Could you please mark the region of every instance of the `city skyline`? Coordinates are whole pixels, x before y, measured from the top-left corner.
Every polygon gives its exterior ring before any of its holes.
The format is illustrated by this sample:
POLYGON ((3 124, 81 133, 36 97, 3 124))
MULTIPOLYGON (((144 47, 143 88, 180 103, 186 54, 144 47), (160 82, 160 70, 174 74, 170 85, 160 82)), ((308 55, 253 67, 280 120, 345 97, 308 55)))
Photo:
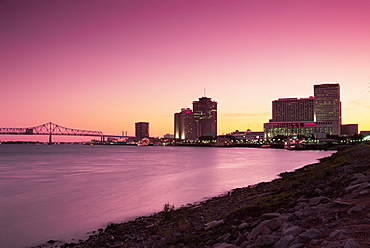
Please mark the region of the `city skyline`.
POLYGON ((341 94, 340 89, 340 84, 316 84, 312 86, 314 95, 307 98, 280 98, 272 102, 272 118, 269 122, 264 124, 264 130, 265 138, 272 138, 279 135, 288 136, 293 134, 307 136, 305 137, 325 138, 329 135, 333 135, 336 136, 341 135, 341 119, 342 115, 340 98, 341 94))
MULTIPOLYGON (((131 136, 135 135, 135 122, 144 120, 150 123, 150 136, 160 136, 173 132, 173 114, 192 100, 202 96, 203 89, 207 87, 207 95, 218 102, 218 135, 236 130, 263 131, 263 123, 271 119, 271 102, 276 98, 307 97, 312 91, 312 85, 337 82, 341 84, 342 124, 359 123, 359 130, 370 130, 370 118, 367 114, 370 104, 369 84, 370 80, 370 33, 367 29, 370 25, 370 2, 365 0, 353 1, 248 1, 155 1, 148 3, 144 1, 16 1, 0 1, 0 54, 0 80, 2 88, 0 95, 0 127, 30 127, 51 121, 67 127, 101 131, 108 134, 121 134, 123 130, 131 136)), ((6 140, 7 136, 0 136, 0 140, 6 140)))

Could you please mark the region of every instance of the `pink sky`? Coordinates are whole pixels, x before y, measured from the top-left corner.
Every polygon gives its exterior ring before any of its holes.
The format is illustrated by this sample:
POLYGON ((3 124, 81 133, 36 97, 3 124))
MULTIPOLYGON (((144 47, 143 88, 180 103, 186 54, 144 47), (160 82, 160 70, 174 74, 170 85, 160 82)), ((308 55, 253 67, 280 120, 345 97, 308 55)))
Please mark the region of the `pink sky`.
MULTIPOLYGON (((129 0, 124 1, 64 0, 57 1, 41 0, 28 1, 4 0, 0 2, 0 127, 31 127, 51 121, 65 127, 102 131, 106 134, 120 134, 125 131, 134 136, 134 123, 140 121, 150 121, 150 135, 161 136, 166 133, 173 133, 173 114, 184 107, 192 107, 191 103, 203 95, 203 89, 207 87, 207 95, 218 102, 218 126, 219 134, 240 130, 263 131, 263 123, 271 119, 271 101, 282 97, 305 97, 313 95, 313 84, 338 81, 341 85, 341 94, 343 123, 359 123, 359 130, 370 130, 370 12, 370 1, 366 0, 279 0, 206 0, 202 1, 176 0, 159 1, 129 0)), ((6 140, 8 136, 0 136, 0 140, 6 140)))

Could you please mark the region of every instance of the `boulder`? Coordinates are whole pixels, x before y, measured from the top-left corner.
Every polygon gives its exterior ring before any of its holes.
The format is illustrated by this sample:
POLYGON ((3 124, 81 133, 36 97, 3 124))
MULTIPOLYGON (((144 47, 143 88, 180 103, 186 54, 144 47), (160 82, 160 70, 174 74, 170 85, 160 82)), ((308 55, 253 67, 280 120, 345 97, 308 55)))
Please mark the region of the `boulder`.
POLYGON ((346 212, 350 215, 351 215, 355 213, 357 213, 362 211, 367 208, 366 207, 365 205, 357 204, 357 205, 351 208, 346 212))
POLYGON ((311 240, 319 238, 321 236, 321 232, 318 230, 314 228, 312 228, 308 230, 299 235, 299 236, 305 243, 309 243, 311 240))
POLYGON ((224 220, 215 221, 217 220, 210 222, 206 224, 205 225, 204 229, 207 230, 221 225, 225 223, 224 220))
POLYGON ((370 188, 370 183, 368 182, 364 182, 362 183, 356 184, 348 187, 344 189, 346 190, 344 191, 351 192, 353 191, 356 190, 360 191, 365 189, 370 188))
POLYGON ((291 235, 295 237, 302 233, 305 230, 302 228, 297 226, 293 226, 291 227, 290 227, 283 231, 283 236, 287 235, 291 235))
POLYGON ((248 240, 255 240, 258 236, 263 235, 269 235, 272 231, 268 228, 265 226, 258 226, 252 230, 248 235, 248 237, 247 235, 248 240))
POLYGON ((238 229, 243 229, 248 228, 249 225, 245 222, 244 222, 238 226, 238 229))
POLYGON ((258 236, 261 235, 268 235, 273 231, 279 229, 282 224, 282 220, 278 218, 273 218, 275 219, 266 220, 262 222, 252 230, 248 236, 248 238, 249 240, 254 239, 258 236))
POLYGON ((238 248, 238 247, 232 244, 224 243, 220 243, 216 244, 212 247, 215 248, 238 248))
POLYGON ((274 246, 274 248, 284 248, 289 247, 289 244, 294 240, 294 236, 292 235, 285 235, 287 236, 283 236, 274 246))
POLYGON ((264 219, 268 219, 266 220, 270 219, 277 218, 281 217, 281 214, 279 213, 264 213, 266 214, 262 214, 260 217, 260 218, 264 219))
POLYGON ((323 204, 331 202, 331 200, 327 197, 319 196, 321 197, 315 197, 310 199, 309 204, 311 206, 315 206, 321 204, 323 204))
POLYGON ((279 239, 279 237, 278 236, 270 235, 260 235, 256 240, 254 244, 256 245, 254 246, 261 247, 270 246, 276 243, 279 239))
POLYGON ((345 241, 344 248, 359 248, 361 247, 357 242, 352 239, 348 239, 345 241))

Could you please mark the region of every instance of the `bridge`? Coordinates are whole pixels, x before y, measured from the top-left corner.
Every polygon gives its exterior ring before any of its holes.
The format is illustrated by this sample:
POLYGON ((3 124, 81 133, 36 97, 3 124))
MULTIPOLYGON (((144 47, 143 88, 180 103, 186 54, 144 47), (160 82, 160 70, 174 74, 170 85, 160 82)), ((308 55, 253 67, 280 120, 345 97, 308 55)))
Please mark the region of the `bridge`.
POLYGON ((79 136, 96 136, 101 137, 102 141, 104 141, 104 137, 108 136, 112 136, 110 135, 104 135, 101 131, 83 130, 68 128, 61 126, 51 122, 49 122, 44 124, 33 127, 21 128, 0 128, 0 135, 49 135, 49 143, 52 143, 52 135, 56 135, 79 136))

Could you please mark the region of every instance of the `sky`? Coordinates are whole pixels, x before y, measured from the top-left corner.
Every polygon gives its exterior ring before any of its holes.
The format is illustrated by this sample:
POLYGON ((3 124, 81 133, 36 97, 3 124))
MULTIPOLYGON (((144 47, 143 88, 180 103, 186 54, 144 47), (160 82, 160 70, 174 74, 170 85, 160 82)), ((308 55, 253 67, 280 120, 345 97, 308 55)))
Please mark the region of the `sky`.
MULTIPOLYGON (((162 136, 167 133, 173 133, 173 114, 185 107, 192 107, 192 102, 205 95, 218 102, 218 134, 240 130, 263 131, 263 124, 271 119, 271 102, 279 98, 313 96, 313 84, 339 82, 341 87, 342 115, 343 124, 359 123, 359 130, 370 130, 370 0, 216 0, 57 0, 0 0, 0 127, 33 127, 50 121, 69 128, 101 131, 105 134, 121 134, 123 130, 134 136, 134 122, 150 122, 150 136, 162 136)), ((2 135, 0 140, 15 139, 9 136, 2 135)))

